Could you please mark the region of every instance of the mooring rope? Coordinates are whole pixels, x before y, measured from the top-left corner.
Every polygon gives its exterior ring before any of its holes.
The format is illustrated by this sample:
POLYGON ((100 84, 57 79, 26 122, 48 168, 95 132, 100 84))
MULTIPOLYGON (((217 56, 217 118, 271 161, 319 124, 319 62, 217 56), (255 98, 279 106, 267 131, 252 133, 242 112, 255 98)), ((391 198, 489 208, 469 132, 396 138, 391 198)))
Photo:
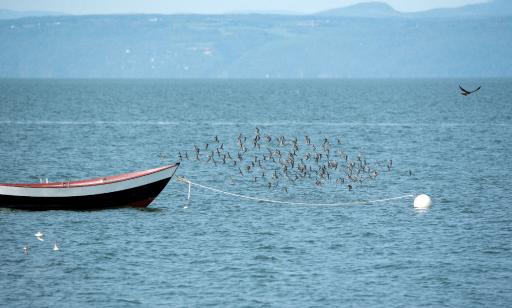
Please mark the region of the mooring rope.
POLYGON ((296 205, 319 206, 337 206, 356 205, 376 203, 380 203, 395 200, 415 197, 411 194, 409 194, 397 197, 379 199, 362 201, 358 201, 339 203, 314 203, 294 202, 274 200, 265 198, 260 198, 238 194, 225 191, 216 188, 195 183, 183 177, 177 176, 176 178, 178 182, 188 184, 188 195, 187 199, 190 199, 191 195, 191 186, 196 186, 207 190, 234 197, 262 202, 278 204, 296 205))

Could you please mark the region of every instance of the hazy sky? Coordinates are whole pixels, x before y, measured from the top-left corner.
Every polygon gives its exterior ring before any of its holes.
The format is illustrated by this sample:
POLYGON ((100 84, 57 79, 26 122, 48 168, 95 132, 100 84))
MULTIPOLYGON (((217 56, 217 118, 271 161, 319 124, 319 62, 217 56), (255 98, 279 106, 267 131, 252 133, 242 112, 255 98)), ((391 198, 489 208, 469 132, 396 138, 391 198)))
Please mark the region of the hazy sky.
MULTIPOLYGON (((16 10, 32 10, 55 11, 64 13, 79 14, 142 13, 220 13, 238 11, 288 11, 304 13, 311 13, 327 9, 363 2, 367 2, 372 0, 244 0, 119 0, 4 0, 0 0, 0 8, 16 10)), ((487 0, 380 0, 391 5, 396 9, 402 11, 413 11, 424 10, 439 7, 453 7, 473 3, 483 2, 487 0)))

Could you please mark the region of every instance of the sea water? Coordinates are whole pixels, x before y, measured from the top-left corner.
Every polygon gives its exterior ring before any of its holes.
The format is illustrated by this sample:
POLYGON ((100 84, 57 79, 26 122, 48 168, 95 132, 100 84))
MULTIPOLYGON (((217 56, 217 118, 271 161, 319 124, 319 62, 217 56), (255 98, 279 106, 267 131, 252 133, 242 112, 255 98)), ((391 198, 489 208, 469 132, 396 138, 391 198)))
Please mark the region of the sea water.
POLYGON ((0 80, 0 182, 70 181, 147 169, 176 162, 181 151, 193 156, 194 144, 202 148, 216 136, 228 147, 235 145, 240 132, 251 139, 257 127, 265 134, 303 140, 306 134, 317 144, 340 137, 342 147, 353 157, 362 152, 369 161, 393 160, 393 170, 384 170, 376 180, 349 191, 346 186, 331 184, 320 186, 308 181, 289 183, 287 191, 244 179, 221 165, 184 159, 177 174, 203 185, 246 196, 312 204, 308 205, 273 204, 241 199, 194 187, 187 201, 187 186, 173 180, 148 209, 115 209, 99 211, 61 211, 31 212, 0 209, 0 306, 9 307, 194 307, 288 307, 379 306, 383 307, 448 306, 452 307, 507 306, 512 302, 512 208, 510 192, 512 185, 512 79, 483 80, 0 80), (314 205, 379 199, 421 193, 430 194, 434 206, 425 212, 412 209, 412 197, 380 203, 337 206, 314 205), (457 84, 470 88, 482 85, 482 90, 467 97, 460 96, 457 84), (43 231, 45 241, 38 241, 33 234, 43 231), (28 256, 23 253, 24 245, 30 246, 28 256), (61 251, 51 250, 56 241, 61 251))

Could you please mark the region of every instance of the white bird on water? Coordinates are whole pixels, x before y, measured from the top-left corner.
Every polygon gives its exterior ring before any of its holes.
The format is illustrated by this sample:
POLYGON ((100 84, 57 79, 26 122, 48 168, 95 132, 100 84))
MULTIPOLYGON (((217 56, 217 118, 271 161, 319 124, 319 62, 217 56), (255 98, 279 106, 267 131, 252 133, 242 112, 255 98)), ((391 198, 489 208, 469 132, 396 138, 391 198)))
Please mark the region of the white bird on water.
POLYGON ((59 251, 60 249, 56 242, 55 242, 53 247, 53 251, 59 251))
POLYGON ((41 232, 39 231, 35 234, 33 235, 40 241, 44 241, 43 236, 45 235, 41 232))

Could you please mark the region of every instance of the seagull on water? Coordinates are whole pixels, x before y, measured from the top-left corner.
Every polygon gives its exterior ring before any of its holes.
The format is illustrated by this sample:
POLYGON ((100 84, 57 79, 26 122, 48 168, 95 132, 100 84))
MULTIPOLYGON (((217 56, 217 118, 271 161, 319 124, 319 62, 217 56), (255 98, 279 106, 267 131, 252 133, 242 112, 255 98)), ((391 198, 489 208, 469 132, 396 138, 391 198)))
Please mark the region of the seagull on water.
POLYGON ((33 235, 40 241, 44 241, 43 236, 45 235, 41 232, 39 231, 35 234, 33 235))
POLYGON ((53 251, 59 251, 60 249, 56 242, 55 242, 53 247, 53 251))

